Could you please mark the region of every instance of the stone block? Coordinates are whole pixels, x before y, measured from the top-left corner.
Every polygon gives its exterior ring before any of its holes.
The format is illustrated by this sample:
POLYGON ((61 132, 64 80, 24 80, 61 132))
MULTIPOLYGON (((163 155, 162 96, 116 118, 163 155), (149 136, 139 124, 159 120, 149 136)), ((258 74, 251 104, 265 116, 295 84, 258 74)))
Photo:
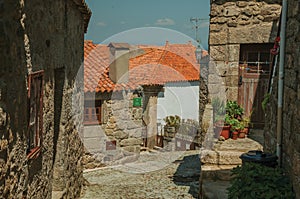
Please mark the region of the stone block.
POLYGON ((113 137, 115 137, 117 139, 127 139, 129 135, 128 136, 128 132, 123 131, 119 130, 113 133, 113 137))
POLYGON ((87 138, 86 140, 85 138, 83 142, 85 147, 86 147, 87 151, 91 153, 100 152, 102 147, 102 143, 100 138, 87 138))
POLYGON ((105 134, 108 136, 112 136, 114 132, 114 130, 112 129, 105 129, 105 134))
POLYGON ((227 44, 229 40, 229 37, 227 32, 225 31, 227 30, 223 30, 219 32, 211 32, 210 34, 209 41, 209 45, 225 44, 227 44))
POLYGON ((242 8, 247 6, 249 4, 245 1, 237 1, 236 4, 238 7, 242 8))
POLYGON ((224 17, 218 16, 220 17, 215 17, 210 20, 210 23, 215 24, 219 24, 217 25, 224 24, 227 22, 228 22, 229 18, 225 17, 224 17))
POLYGON ((138 128, 138 129, 127 130, 127 131, 129 135, 129 137, 136 138, 141 138, 142 136, 142 128, 138 128))
POLYGON ((138 126, 142 123, 140 122, 129 121, 128 123, 127 121, 127 129, 132 130, 130 129, 135 129, 140 127, 142 126, 138 126))
POLYGON ((210 24, 210 32, 219 32, 221 30, 221 26, 217 24, 210 24))
POLYGON ((208 84, 222 84, 222 78, 218 75, 209 75, 208 80, 208 84))
POLYGON ((203 180, 217 180, 228 181, 232 178, 231 173, 232 169, 236 167, 238 165, 205 165, 205 164, 201 166, 201 176, 203 180))
POLYGON ((226 54, 230 52, 226 51, 226 45, 211 45, 210 48, 210 55, 213 59, 213 60, 217 61, 226 60, 226 59, 228 55, 226 54))
POLYGON ((234 151, 220 151, 204 150, 206 151, 201 151, 201 163, 206 164, 226 165, 240 165, 242 162, 240 158, 239 159, 240 155, 244 152, 234 151))
POLYGON ((228 62, 224 61, 216 61, 216 72, 219 76, 224 77, 222 76, 227 76, 228 74, 228 62))
POLYGON ((220 94, 225 95, 225 84, 223 83, 219 84, 209 84, 208 86, 209 94, 211 95, 216 94, 220 94))
POLYGON ((228 17, 238 16, 240 13, 241 12, 240 9, 235 6, 235 4, 232 5, 228 6, 226 6, 223 10, 223 16, 228 17))
POLYGON ((138 146, 126 146, 122 148, 124 150, 128 152, 136 153, 140 153, 140 148, 142 147, 138 146))
POLYGON ((85 126, 84 129, 84 133, 83 131, 84 137, 85 138, 90 138, 101 137, 105 136, 103 129, 98 125, 94 125, 96 126, 85 126))
POLYGON ((225 77, 225 82, 226 86, 233 87, 237 87, 238 85, 239 77, 236 75, 229 75, 225 77))
POLYGON ((238 86, 234 87, 226 87, 226 95, 228 100, 237 100, 238 94, 238 86))
MULTIPOLYGON (((272 31, 277 31, 272 29, 273 27, 273 23, 268 23, 264 23, 258 24, 240 27, 234 28, 230 28, 225 41, 230 43, 236 44, 245 43, 263 43, 274 42, 270 40, 270 33, 272 33, 272 31)), ((221 38, 220 36, 219 40, 216 37, 215 42, 221 42, 220 40, 225 39, 225 35, 221 38)), ((222 42, 222 43, 226 43, 225 42, 222 42)))
POLYGON ((237 22, 239 21, 233 20, 232 19, 228 21, 227 24, 228 27, 237 27, 239 23, 237 22))
POLYGON ((112 123, 112 124, 116 122, 116 118, 117 117, 113 116, 109 118, 109 122, 112 123))
POLYGON ((120 142, 120 146, 123 146, 121 147, 126 146, 130 146, 139 145, 139 147, 142 142, 141 139, 133 138, 127 138, 129 139, 125 139, 120 142))
POLYGON ((126 130, 129 122, 121 119, 119 118, 118 117, 117 125, 117 129, 120 130, 126 130))

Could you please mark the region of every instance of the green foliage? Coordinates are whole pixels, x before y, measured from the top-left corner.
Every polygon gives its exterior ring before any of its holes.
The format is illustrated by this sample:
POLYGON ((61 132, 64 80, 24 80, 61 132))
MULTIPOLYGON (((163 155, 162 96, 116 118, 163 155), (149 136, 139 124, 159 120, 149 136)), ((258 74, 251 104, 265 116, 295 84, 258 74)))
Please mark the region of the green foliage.
POLYGON ((270 93, 266 93, 268 94, 265 94, 264 98, 261 104, 262 106, 263 111, 265 111, 266 107, 266 106, 269 102, 271 94, 270 93))
POLYGON ((173 116, 168 116, 163 120, 165 121, 167 126, 178 127, 180 124, 181 120, 179 116, 177 115, 173 116))
POLYGON ((241 121, 235 118, 232 118, 229 122, 229 123, 231 126, 231 130, 234 131, 238 131, 244 129, 245 127, 241 121))
POLYGON ((231 118, 241 118, 241 117, 244 113, 244 109, 235 101, 228 101, 226 104, 226 112, 230 117, 231 118))
POLYGON ((244 129, 245 125, 241 121, 244 110, 236 101, 227 101, 226 106, 224 102, 218 98, 214 98, 212 101, 212 103, 214 114, 214 122, 223 121, 225 125, 230 125, 232 126, 232 130, 239 130, 244 129))
POLYGON ((229 199, 241 199, 239 198, 248 199, 295 199, 295 194, 293 193, 292 186, 287 176, 285 176, 282 170, 278 168, 273 168, 253 163, 247 163, 242 166, 238 166, 232 170, 232 175, 233 177, 230 183, 231 185, 227 190, 229 199))

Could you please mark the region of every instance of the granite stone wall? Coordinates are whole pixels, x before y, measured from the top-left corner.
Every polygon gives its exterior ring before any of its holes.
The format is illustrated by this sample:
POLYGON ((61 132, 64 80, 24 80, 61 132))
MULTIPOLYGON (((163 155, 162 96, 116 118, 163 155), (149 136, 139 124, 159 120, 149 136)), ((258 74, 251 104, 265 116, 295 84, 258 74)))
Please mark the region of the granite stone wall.
POLYGON ((280 1, 257 1, 251 0, 247 1, 229 0, 211 0, 209 34, 209 63, 207 81, 208 98, 205 100, 208 102, 203 113, 203 120, 201 126, 205 126, 208 128, 203 132, 207 132, 203 139, 206 144, 210 147, 216 137, 213 135, 212 120, 212 108, 210 103, 213 98, 219 98, 224 101, 229 100, 238 100, 238 83, 239 79, 240 45, 243 44, 266 43, 273 43, 277 34, 278 26, 278 20, 280 16, 281 8, 280 1))
MULTIPOLYGON (((288 171, 293 183, 293 187, 296 194, 296 198, 300 198, 300 139, 299 125, 300 123, 300 80, 299 72, 300 68, 300 28, 300 5, 299 1, 293 0, 288 2, 288 11, 286 27, 286 44, 284 70, 284 81, 283 116, 282 128, 283 138, 283 143, 282 147, 283 153, 282 163, 284 168, 288 171)), ((269 152, 276 152, 276 146, 277 110, 277 95, 278 71, 277 71, 273 86, 273 90, 266 110, 265 141, 265 150, 269 152)))
POLYGON ((210 71, 209 78, 209 92, 211 96, 217 95, 220 92, 217 85, 224 84, 227 99, 232 100, 237 100, 238 92, 238 70, 239 64, 240 44, 255 43, 263 43, 274 42, 277 33, 278 19, 280 15, 281 7, 276 1, 271 1, 267 4, 264 0, 259 2, 253 1, 239 1, 233 0, 221 1, 215 0, 217 1, 211 1, 210 22, 209 49, 209 54, 211 58, 211 68, 215 71, 210 71))
MULTIPOLYGON (((95 159, 97 163, 99 160, 101 163, 110 164, 118 163, 125 160, 130 156, 139 156, 142 141, 143 121, 142 122, 143 114, 143 107, 133 107, 133 98, 138 96, 131 92, 124 94, 115 91, 113 94, 107 95, 103 94, 96 98, 102 100, 102 120, 100 125, 86 125, 84 128, 84 133, 83 137, 86 154, 95 159), (109 146, 111 142, 115 146, 109 147, 109 146)), ((91 158, 86 157, 84 163, 85 168, 92 168, 100 164, 94 164, 86 160, 91 158)))
POLYGON ((0 76, 0 185, 0 195, 5 198, 51 198, 53 191, 60 191, 60 198, 78 198, 83 183, 81 160, 83 149, 79 136, 81 114, 82 110, 80 110, 82 99, 80 92, 80 81, 74 83, 83 59, 83 42, 86 25, 82 12, 75 1, 68 0, 62 1, 44 1, 0 0, 0 46, 1 63, 0 76), (44 69, 43 112, 43 129, 41 151, 39 156, 35 159, 28 159, 26 154, 28 133, 27 120, 28 113, 27 100, 27 77, 30 73, 44 69), (73 110, 72 102, 78 104, 78 108, 73 110))

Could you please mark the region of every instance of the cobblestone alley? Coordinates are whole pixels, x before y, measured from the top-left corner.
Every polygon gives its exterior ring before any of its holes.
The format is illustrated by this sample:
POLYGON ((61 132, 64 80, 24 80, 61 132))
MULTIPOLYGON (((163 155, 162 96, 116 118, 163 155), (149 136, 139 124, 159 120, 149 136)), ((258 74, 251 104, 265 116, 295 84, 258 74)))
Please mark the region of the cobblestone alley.
POLYGON ((197 198, 199 190, 199 182, 200 168, 199 151, 187 151, 185 152, 142 152, 138 160, 134 162, 115 166, 110 166, 92 170, 87 170, 84 172, 84 176, 87 181, 81 195, 81 199, 164 199, 197 198))

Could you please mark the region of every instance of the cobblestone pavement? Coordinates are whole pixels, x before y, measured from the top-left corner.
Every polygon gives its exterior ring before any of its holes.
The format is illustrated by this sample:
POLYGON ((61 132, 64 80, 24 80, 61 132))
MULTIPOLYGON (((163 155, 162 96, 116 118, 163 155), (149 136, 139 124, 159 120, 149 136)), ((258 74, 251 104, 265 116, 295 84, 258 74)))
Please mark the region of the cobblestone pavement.
POLYGON ((138 160, 134 162, 121 165, 101 168, 84 172, 84 176, 87 181, 87 185, 84 187, 81 199, 188 199, 197 198, 199 190, 199 182, 200 168, 199 151, 187 151, 185 152, 155 152, 157 153, 142 152, 138 160))

